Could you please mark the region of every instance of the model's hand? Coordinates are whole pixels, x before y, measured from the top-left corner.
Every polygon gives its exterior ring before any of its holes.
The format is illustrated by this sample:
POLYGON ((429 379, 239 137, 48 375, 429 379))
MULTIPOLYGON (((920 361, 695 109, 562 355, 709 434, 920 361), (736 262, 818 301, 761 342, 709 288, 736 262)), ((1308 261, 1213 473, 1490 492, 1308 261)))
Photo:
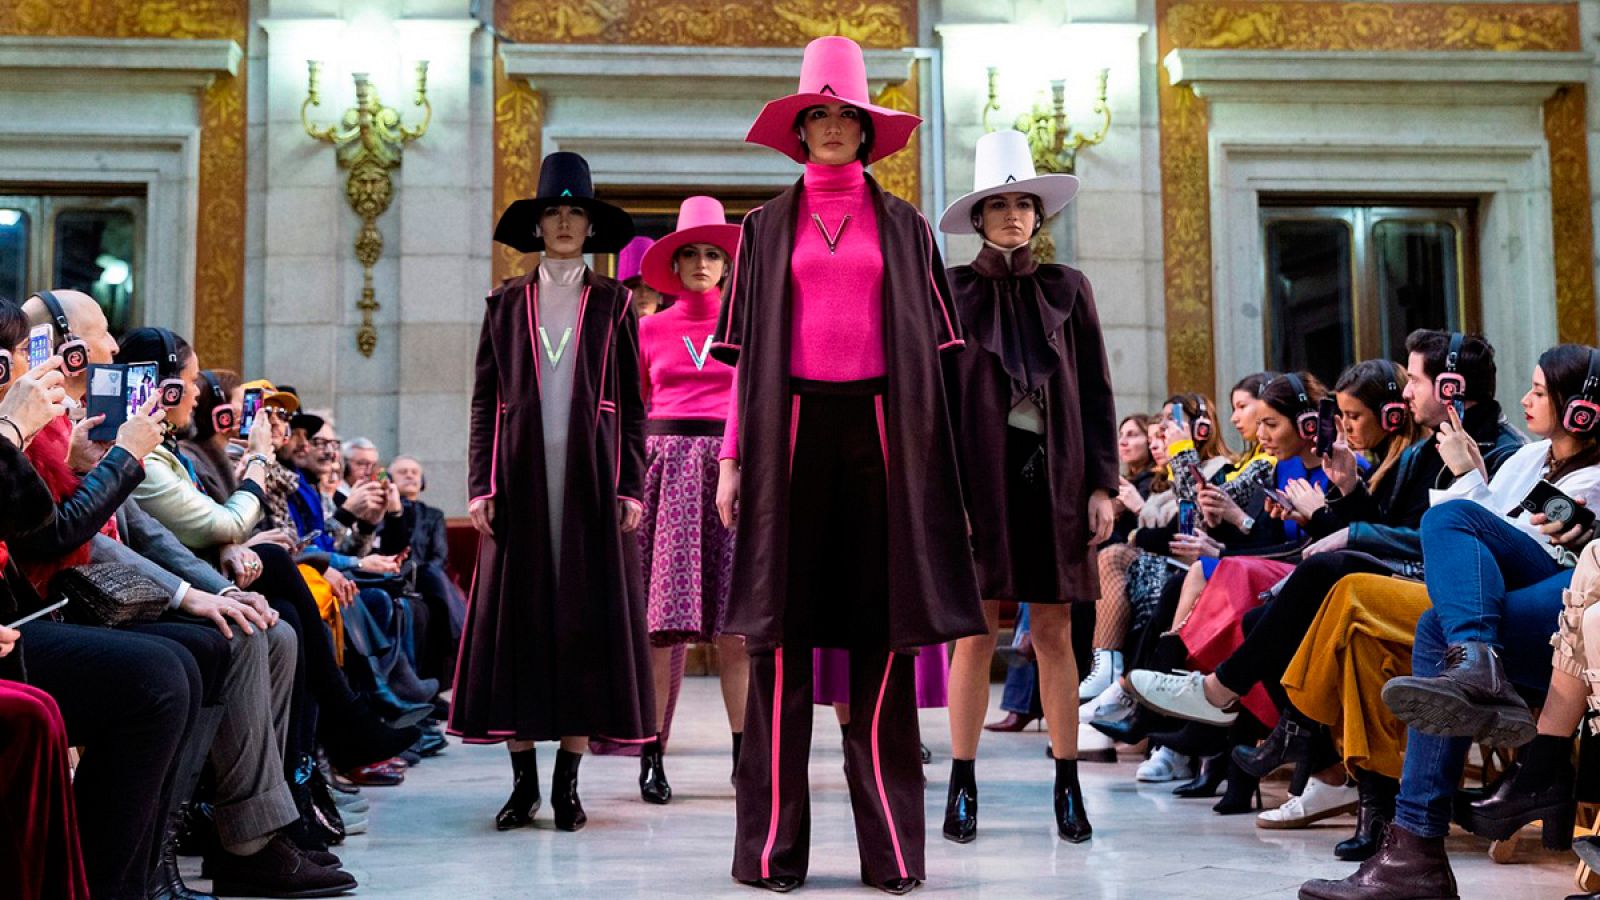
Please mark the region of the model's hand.
POLYGON ((1089 546, 1097 546, 1109 539, 1115 522, 1115 514, 1110 496, 1104 489, 1097 489, 1090 496, 1087 509, 1090 533, 1089 546))
POLYGON ((724 528, 733 528, 737 520, 740 489, 740 468, 736 459, 722 459, 719 465, 719 476, 715 503, 724 528))
POLYGON ((624 498, 618 500, 618 513, 621 532, 625 534, 632 533, 637 530, 642 521, 643 509, 642 505, 635 500, 624 498))
POLYGON ((262 531, 253 536, 246 542, 246 546, 253 546, 265 544, 272 544, 283 548, 292 554, 298 552, 299 546, 294 536, 282 528, 275 528, 262 531))
POLYGON ((225 596, 229 599, 255 610, 269 629, 279 621, 279 613, 271 607, 267 598, 262 594, 243 590, 227 592, 225 596))
POLYGON ((1338 487, 1342 494, 1347 495, 1354 491, 1359 483, 1359 471, 1357 458, 1343 437, 1335 441, 1331 453, 1323 459, 1323 470, 1331 482, 1338 487))
POLYGON ((493 537, 492 524, 495 510, 493 497, 481 497, 470 502, 468 510, 470 519, 473 526, 482 536, 493 537))
POLYGON ((271 458, 274 454, 273 426, 272 417, 265 408, 260 408, 251 423, 251 433, 246 443, 247 455, 258 454, 271 458))
POLYGON ((399 574, 401 567, 401 561, 398 555, 387 556, 376 554, 370 554, 361 558, 358 563, 357 568, 361 571, 369 574, 392 575, 399 574))

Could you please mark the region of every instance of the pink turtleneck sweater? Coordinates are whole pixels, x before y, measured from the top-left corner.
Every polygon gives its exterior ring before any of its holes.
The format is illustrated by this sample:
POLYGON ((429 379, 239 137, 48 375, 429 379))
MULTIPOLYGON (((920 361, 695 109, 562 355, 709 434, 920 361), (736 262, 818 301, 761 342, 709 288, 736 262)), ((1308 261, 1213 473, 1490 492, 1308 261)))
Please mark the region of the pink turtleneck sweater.
POLYGON ((702 293, 678 293, 671 308, 641 320, 639 327, 643 376, 642 389, 650 419, 685 419, 722 420, 726 413, 734 375, 734 369, 708 358, 708 346, 717 322, 721 293, 716 289, 702 293))
MULTIPOLYGON (((883 323, 883 261, 876 214, 860 161, 841 166, 806 163, 796 223, 796 240, 791 256, 791 376, 808 380, 846 382, 886 376, 883 323)), ((738 458, 737 402, 731 391, 721 458, 738 458)))

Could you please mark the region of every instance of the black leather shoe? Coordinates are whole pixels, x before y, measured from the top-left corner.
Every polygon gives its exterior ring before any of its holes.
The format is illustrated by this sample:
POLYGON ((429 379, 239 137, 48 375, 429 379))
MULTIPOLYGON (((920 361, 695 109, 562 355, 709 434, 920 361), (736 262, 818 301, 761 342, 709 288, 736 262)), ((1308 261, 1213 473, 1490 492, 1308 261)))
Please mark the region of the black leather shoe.
POLYGON ((1355 832, 1352 837, 1336 845, 1334 854, 1339 860, 1363 862, 1375 855, 1381 845, 1383 832, 1394 819, 1395 803, 1399 785, 1394 779, 1364 771, 1360 775, 1358 782, 1359 799, 1355 832))
POLYGON ((1161 746, 1167 747, 1187 756, 1208 757, 1226 751, 1229 747, 1227 727, 1211 725, 1186 720, 1177 730, 1152 733, 1150 739, 1161 746))
POLYGON ((1257 779, 1262 778, 1284 765, 1307 761, 1311 755, 1313 736, 1323 726, 1305 719, 1291 711, 1285 711, 1272 731, 1262 743, 1254 747, 1241 745, 1234 748, 1232 758, 1245 773, 1257 779))
POLYGON ((582 829, 586 824, 587 818, 578 794, 578 769, 583 755, 558 749, 552 785, 552 806, 556 827, 560 830, 574 832, 582 829))
POLYGON ((789 893, 801 885, 803 879, 793 876, 775 876, 775 877, 752 880, 741 882, 747 885, 760 888, 777 893, 789 893))
POLYGON ((506 831, 530 825, 541 804, 541 799, 537 771, 536 749, 531 748, 524 751, 514 751, 510 753, 514 777, 513 791, 507 802, 497 815, 495 821, 497 830, 506 831))
POLYGON ((639 782, 641 797, 645 802, 657 805, 666 805, 671 801, 672 790, 664 771, 663 751, 658 739, 645 746, 641 752, 639 782))
POLYGON ((1213 807, 1213 811, 1220 815, 1234 815, 1252 812, 1262 808, 1262 799, 1258 779, 1245 772, 1230 757, 1230 765, 1225 779, 1227 786, 1221 799, 1213 807))
POLYGON ((1436 677, 1406 676, 1391 679, 1382 690, 1382 699, 1401 721, 1429 735, 1470 738, 1492 747, 1515 747, 1530 742, 1536 733, 1535 722, 1528 707, 1505 676, 1503 666, 1495 650, 1484 642, 1465 642, 1446 649, 1444 674, 1436 677))
POLYGON ((892 895, 903 895, 909 893, 922 883, 915 879, 906 878, 904 879, 897 879, 882 883, 877 886, 879 890, 892 895))
POLYGON ((216 895, 278 898, 313 898, 339 896, 357 888, 356 879, 342 870, 317 865, 299 852, 285 839, 279 836, 273 838, 263 850, 253 856, 241 857, 224 852, 212 861, 211 869, 216 895))
POLYGON ((948 840, 962 844, 970 843, 975 839, 978 822, 978 801, 976 787, 972 780, 952 772, 948 793, 943 829, 943 836, 948 840))
POLYGON ((1054 788, 1054 806, 1058 835, 1061 839, 1075 844, 1084 842, 1092 838, 1092 827, 1088 818, 1078 777, 1076 760, 1058 760, 1056 762, 1056 776, 1054 788))
POLYGON ((212 896, 189 889, 184 882, 177 861, 177 832, 186 817, 181 808, 173 813, 165 835, 159 864, 149 883, 149 900, 215 900, 212 896))
POLYGON ((1386 829, 1379 851, 1350 876, 1342 880, 1315 880, 1304 883, 1299 892, 1299 900, 1458 900, 1459 892, 1446 854, 1444 838, 1422 838, 1395 824, 1386 829))
POLYGON ((386 688, 368 695, 367 700, 372 709, 392 728, 399 729, 414 726, 433 713, 434 707, 431 702, 421 703, 412 703, 402 700, 386 688))
POLYGON ((1524 826, 1536 820, 1542 822, 1543 843, 1547 849, 1562 850, 1571 846, 1576 814, 1575 777, 1571 766, 1556 769, 1555 776, 1543 790, 1532 792, 1518 787, 1515 768, 1500 780, 1495 790, 1487 796, 1468 804, 1459 823, 1474 834, 1492 840, 1505 840, 1524 826))
POLYGON ((1176 787, 1171 793, 1175 796, 1185 799, 1200 799, 1214 797, 1226 779, 1229 766, 1229 754, 1223 752, 1206 758, 1200 774, 1190 781, 1176 787))
POLYGON ((1139 703, 1132 714, 1124 718, 1114 720, 1092 719, 1089 724, 1098 731, 1118 743, 1128 745, 1136 744, 1150 736, 1153 732, 1177 729, 1181 723, 1152 711, 1139 703))

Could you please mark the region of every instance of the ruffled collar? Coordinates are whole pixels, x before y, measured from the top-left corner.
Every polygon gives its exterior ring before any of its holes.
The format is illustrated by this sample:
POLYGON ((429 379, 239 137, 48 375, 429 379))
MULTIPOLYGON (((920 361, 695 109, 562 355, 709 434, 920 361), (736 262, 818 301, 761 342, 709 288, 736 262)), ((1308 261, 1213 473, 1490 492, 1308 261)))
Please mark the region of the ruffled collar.
POLYGON ((973 263, 973 268, 981 275, 987 278, 1021 277, 1033 274, 1038 267, 1031 254, 1031 245, 1026 243, 1018 247, 1010 249, 1003 248, 985 239, 984 246, 973 263))

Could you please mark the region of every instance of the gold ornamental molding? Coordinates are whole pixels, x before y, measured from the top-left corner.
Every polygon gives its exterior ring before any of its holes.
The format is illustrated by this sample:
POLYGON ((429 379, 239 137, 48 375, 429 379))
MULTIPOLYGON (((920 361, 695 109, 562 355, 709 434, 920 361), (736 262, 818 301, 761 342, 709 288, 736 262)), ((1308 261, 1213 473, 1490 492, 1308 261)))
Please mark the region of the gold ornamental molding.
MULTIPOLYGON (((847 36, 869 49, 899 49, 917 43, 918 0, 778 0, 770 3, 741 0, 495 0, 495 28, 506 40, 522 43, 593 44, 730 47, 802 47, 817 36, 847 36)), ((496 218, 513 200, 535 194, 542 143, 543 98, 524 81, 507 77, 497 51, 495 67, 494 168, 494 214, 496 218)), ((920 144, 915 135, 907 149, 874 165, 874 173, 886 189, 915 203, 920 196, 920 144)), ((916 112, 918 94, 915 68, 909 81, 883 90, 875 101, 892 108, 916 112)), ((525 272, 532 258, 497 245, 493 257, 493 274, 496 281, 525 272)))
MULTIPOLYGON (((1583 49, 1576 3, 1450 4, 1432 3, 1259 2, 1252 0, 1157 0, 1158 57, 1164 59, 1173 49, 1333 51, 1571 52, 1583 49)), ((1212 390, 1216 382, 1212 324, 1213 296, 1207 105, 1189 86, 1173 86, 1164 74, 1157 80, 1160 123, 1168 375, 1169 390, 1212 390)), ((1562 340, 1593 341, 1595 296, 1583 84, 1565 87, 1545 104, 1546 133, 1552 159, 1552 204, 1555 233, 1557 316, 1562 340)))
MULTIPOLYGON (((200 98, 198 214, 196 245, 194 345, 208 366, 238 368, 242 362, 243 282, 245 263, 245 224, 247 141, 245 68, 235 76, 219 76, 200 98)), ((230 39, 245 48, 249 29, 249 0, 9 0, 0 3, 0 35, 50 37, 230 39)))

